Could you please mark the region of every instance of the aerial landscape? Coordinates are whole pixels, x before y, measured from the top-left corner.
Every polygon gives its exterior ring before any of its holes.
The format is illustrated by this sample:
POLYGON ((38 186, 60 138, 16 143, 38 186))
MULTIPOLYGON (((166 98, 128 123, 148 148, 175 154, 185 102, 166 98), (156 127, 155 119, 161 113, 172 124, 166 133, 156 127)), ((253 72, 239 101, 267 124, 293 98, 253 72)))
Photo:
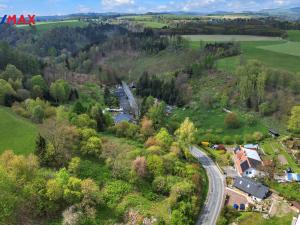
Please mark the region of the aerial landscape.
POLYGON ((0 1, 0 197, 0 225, 300 225, 300 0, 256 0, 247 2, 240 0, 83 0, 0 1))

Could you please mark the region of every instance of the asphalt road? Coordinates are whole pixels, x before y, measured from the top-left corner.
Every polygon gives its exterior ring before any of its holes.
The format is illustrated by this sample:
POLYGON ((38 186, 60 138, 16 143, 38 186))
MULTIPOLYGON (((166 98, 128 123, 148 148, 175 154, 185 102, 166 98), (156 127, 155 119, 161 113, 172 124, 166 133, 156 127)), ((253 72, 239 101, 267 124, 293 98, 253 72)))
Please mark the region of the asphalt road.
POLYGON ((131 108, 136 118, 138 118, 140 115, 139 108, 137 103, 130 89, 127 84, 123 81, 122 82, 122 86, 125 93, 127 97, 131 108))
POLYGON ((197 225, 214 225, 216 224, 222 208, 223 207, 225 187, 224 176, 220 171, 215 163, 204 153, 199 149, 195 147, 191 147, 191 152, 194 157, 197 158, 202 165, 206 170, 209 181, 209 189, 207 194, 207 198, 204 206, 196 224, 197 225))

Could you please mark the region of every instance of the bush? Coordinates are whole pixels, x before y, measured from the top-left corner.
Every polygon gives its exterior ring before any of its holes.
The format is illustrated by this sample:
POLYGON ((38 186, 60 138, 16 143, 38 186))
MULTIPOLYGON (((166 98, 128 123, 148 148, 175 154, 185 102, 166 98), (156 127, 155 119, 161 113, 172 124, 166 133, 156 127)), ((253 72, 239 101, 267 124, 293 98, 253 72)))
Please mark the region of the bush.
POLYGON ((258 141, 262 141, 264 137, 263 133, 259 132, 254 132, 253 135, 253 139, 258 142, 258 141))
POLYGON ((102 198, 109 208, 114 209, 118 204, 121 201, 122 197, 129 193, 133 190, 133 187, 128 183, 120 180, 117 180, 107 183, 102 191, 102 198))
POLYGON ((155 176, 163 175, 164 173, 164 167, 162 158, 156 155, 149 155, 147 158, 147 166, 152 175, 155 176))
POLYGON ((235 135, 234 139, 236 144, 240 145, 244 143, 244 141, 241 135, 235 135))
POLYGON ((225 136, 223 140, 224 143, 229 145, 234 143, 234 140, 229 136, 225 136))
POLYGON ((246 114, 245 119, 247 125, 249 126, 253 126, 257 123, 257 119, 255 115, 251 114, 246 114))
POLYGON ((244 137, 244 142, 246 143, 250 143, 254 141, 253 136, 254 135, 249 134, 245 134, 244 137))
POLYGON ((240 122, 236 113, 228 113, 225 118, 224 123, 225 121, 225 126, 228 128, 235 129, 239 128, 241 126, 240 122))

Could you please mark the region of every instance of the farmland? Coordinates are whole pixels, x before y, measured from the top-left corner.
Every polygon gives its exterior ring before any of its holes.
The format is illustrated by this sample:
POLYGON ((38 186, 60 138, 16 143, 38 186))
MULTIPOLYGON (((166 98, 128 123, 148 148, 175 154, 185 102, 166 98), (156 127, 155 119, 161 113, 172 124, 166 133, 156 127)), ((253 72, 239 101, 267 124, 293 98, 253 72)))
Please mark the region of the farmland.
POLYGON ((300 42, 300 31, 298 30, 292 30, 288 31, 288 37, 290 38, 287 38, 291 41, 298 42, 300 42))
POLYGON ((267 37, 263 36, 243 35, 184 35, 181 37, 183 37, 191 41, 192 42, 201 42, 199 41, 208 42, 221 42, 236 41, 240 42, 251 41, 278 41, 282 39, 278 37, 267 37))
MULTIPOLYGON (((213 42, 222 42, 235 41, 239 42, 241 47, 243 59, 247 60, 251 59, 255 59, 261 61, 267 65, 276 68, 293 72, 299 72, 300 70, 299 59, 300 61, 300 44, 295 41, 300 40, 300 31, 288 31, 289 36, 289 40, 293 40, 288 42, 278 37, 264 37, 260 36, 240 35, 184 35, 183 37, 190 41, 190 47, 195 49, 201 47, 202 43, 213 42)), ((230 72, 234 72, 237 66, 240 64, 241 56, 236 56, 217 60, 217 67, 222 70, 230 72)))
MULTIPOLYGON (((276 42, 241 42, 241 47, 243 54, 244 59, 248 60, 250 59, 254 59, 258 60, 271 67, 279 69, 286 70, 292 72, 300 72, 300 65, 299 63, 300 57, 298 56, 282 53, 284 52, 276 52, 264 49, 262 48, 268 46, 272 46, 276 43, 279 45, 286 43, 282 41, 276 42)), ((218 68, 225 71, 234 72, 237 65, 239 65, 241 57, 236 55, 235 57, 231 57, 222 59, 218 61, 218 68)))
POLYGON ((287 42, 283 44, 280 44, 264 46, 258 47, 261 49, 262 49, 278 53, 281 53, 294 56, 300 56, 300 43, 298 42, 287 42))
POLYGON ((6 150, 12 150, 18 154, 28 154, 34 151, 35 140, 37 135, 37 128, 32 124, 26 120, 17 116, 13 112, 6 108, 0 107, 0 140, 1 144, 0 153, 6 150))
MULTIPOLYGON (((80 26, 81 27, 86 25, 88 23, 82 22, 84 21, 72 20, 63 20, 65 21, 42 22, 38 22, 32 27, 34 27, 39 31, 45 31, 53 29, 53 28, 65 26, 72 27, 76 27, 80 26)), ((18 28, 29 29, 30 27, 31 26, 25 25, 19 25, 18 28)))

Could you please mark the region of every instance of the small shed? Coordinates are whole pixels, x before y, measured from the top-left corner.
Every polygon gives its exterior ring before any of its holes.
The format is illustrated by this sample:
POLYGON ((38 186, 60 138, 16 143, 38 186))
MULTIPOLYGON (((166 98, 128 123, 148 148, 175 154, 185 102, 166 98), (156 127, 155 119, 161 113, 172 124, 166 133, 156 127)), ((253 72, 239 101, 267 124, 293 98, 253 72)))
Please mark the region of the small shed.
POLYGON ((300 174, 292 173, 287 173, 286 176, 286 180, 289 182, 300 182, 300 174))
POLYGON ((276 138, 280 136, 279 132, 273 129, 269 129, 269 134, 274 138, 276 138))

